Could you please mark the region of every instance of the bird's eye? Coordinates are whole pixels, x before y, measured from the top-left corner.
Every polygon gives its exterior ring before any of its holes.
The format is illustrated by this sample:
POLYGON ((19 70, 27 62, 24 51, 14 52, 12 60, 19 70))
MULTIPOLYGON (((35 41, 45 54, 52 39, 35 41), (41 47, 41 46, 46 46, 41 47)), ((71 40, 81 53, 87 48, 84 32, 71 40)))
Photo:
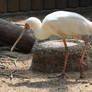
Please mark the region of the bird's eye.
POLYGON ((25 29, 30 29, 30 28, 29 24, 26 23, 25 25, 25 29))

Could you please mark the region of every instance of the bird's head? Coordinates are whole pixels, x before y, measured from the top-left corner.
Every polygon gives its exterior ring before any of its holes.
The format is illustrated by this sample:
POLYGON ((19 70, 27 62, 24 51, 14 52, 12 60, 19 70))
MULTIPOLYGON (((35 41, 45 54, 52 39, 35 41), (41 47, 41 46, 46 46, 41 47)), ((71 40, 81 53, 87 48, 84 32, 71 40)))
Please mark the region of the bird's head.
POLYGON ((16 45, 20 40, 23 36, 26 31, 31 30, 34 32, 37 30, 39 30, 41 26, 41 22, 38 18, 34 17, 31 17, 27 19, 25 23, 24 30, 20 35, 19 37, 14 44, 11 49, 12 52, 13 50, 14 49, 16 45))
POLYGON ((27 19, 25 23, 25 28, 23 29, 27 30, 25 31, 30 30, 34 31, 39 29, 41 25, 41 21, 37 18, 35 17, 31 17, 27 19))

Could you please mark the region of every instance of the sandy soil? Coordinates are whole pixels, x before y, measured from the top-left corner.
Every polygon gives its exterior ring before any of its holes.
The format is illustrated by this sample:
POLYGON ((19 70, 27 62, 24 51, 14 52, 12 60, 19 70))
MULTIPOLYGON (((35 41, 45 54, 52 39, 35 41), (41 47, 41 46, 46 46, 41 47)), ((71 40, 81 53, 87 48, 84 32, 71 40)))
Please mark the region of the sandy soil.
POLYGON ((46 74, 38 72, 33 72, 30 70, 29 70, 31 65, 32 59, 32 54, 25 54, 14 52, 12 53, 8 51, 0 51, 0 85, 1 83, 0 88, 0 92, 91 92, 92 90, 92 69, 91 69, 87 71, 85 71, 85 74, 86 78, 77 80, 79 77, 79 72, 68 72, 69 77, 68 79, 52 78, 47 78, 49 77, 57 75, 55 74, 57 73, 50 74, 46 74))
MULTIPOLYGON (((32 59, 32 54, 24 54, 16 52, 10 53, 12 52, 6 51, 0 51, 0 92, 92 92, 92 69, 90 69, 87 71, 85 71, 86 78, 78 80, 79 76, 79 72, 68 72, 69 77, 70 76, 68 79, 52 78, 47 78, 49 77, 57 75, 55 74, 46 74, 38 72, 33 72, 30 70, 29 70, 31 65, 32 59)), ((17 17, 13 19, 12 18, 8 18, 6 19, 14 23, 21 24, 25 25, 24 24, 25 17, 17 18, 17 17)))

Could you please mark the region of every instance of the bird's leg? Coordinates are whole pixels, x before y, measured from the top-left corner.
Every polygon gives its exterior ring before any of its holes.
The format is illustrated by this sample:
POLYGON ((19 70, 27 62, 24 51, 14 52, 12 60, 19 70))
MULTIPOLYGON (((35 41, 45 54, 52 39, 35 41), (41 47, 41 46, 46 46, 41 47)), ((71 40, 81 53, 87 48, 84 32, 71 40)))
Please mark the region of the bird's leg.
POLYGON ((64 72, 62 74, 58 75, 56 76, 58 77, 62 77, 60 78, 69 77, 67 76, 66 76, 65 71, 66 73, 66 67, 69 55, 69 52, 66 41, 64 38, 63 41, 65 49, 66 54, 64 64, 64 68, 62 72, 64 72))
POLYGON ((66 67, 69 55, 69 52, 65 39, 63 39, 65 49, 66 53, 64 64, 63 74, 64 72, 65 74, 66 68, 66 67))
POLYGON ((85 46, 80 60, 80 78, 83 78, 84 77, 83 73, 83 69, 84 65, 86 65, 83 60, 84 60, 85 54, 86 54, 86 50, 88 46, 88 41, 85 39, 81 39, 84 40, 85 44, 85 46))

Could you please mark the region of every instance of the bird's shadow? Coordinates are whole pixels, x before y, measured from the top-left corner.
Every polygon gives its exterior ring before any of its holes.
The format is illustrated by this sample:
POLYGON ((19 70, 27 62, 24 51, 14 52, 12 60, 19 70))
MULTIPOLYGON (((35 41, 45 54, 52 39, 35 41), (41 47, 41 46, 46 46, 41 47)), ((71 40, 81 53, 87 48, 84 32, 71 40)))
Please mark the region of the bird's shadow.
POLYGON ((42 81, 30 82, 29 80, 17 83, 13 84, 12 83, 4 82, 10 87, 20 87, 25 86, 31 88, 51 88, 62 87, 59 85, 63 85, 63 87, 67 87, 67 85, 81 84, 79 83, 83 84, 87 84, 89 82, 85 81, 71 81, 60 79, 51 79, 46 81, 42 81))

